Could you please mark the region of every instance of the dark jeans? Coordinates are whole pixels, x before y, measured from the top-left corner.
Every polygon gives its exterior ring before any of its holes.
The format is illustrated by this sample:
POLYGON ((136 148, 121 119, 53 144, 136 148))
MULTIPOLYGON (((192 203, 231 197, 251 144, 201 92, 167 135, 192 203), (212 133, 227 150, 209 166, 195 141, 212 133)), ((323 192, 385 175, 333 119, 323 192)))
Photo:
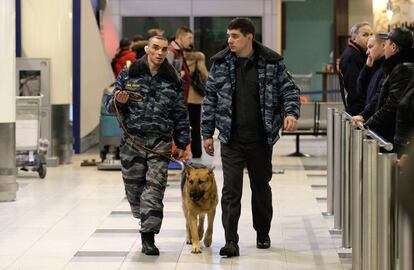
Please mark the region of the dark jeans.
POLYGON ((243 184, 243 170, 246 165, 247 167, 252 195, 251 202, 252 206, 253 226, 258 235, 268 235, 270 229, 273 212, 272 205, 272 194, 269 182, 272 176, 272 148, 264 143, 252 143, 244 144, 233 140, 227 144, 221 144, 221 154, 224 178, 221 201, 222 211, 222 221, 225 232, 225 237, 226 241, 233 241, 237 243, 239 239, 237 231, 241 210, 241 200, 243 184))
POLYGON ((188 104, 189 120, 191 128, 191 148, 192 156, 193 158, 197 158, 201 157, 202 153, 201 140, 201 132, 200 128, 201 114, 201 104, 188 104))

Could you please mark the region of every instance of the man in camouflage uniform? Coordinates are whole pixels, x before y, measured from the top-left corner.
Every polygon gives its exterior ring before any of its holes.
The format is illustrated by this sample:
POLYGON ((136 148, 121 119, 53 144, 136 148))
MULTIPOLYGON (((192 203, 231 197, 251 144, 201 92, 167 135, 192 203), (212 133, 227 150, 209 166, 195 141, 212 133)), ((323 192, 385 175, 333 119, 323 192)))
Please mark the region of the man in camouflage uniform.
POLYGON ((228 47, 212 57, 213 63, 206 86, 206 96, 203 103, 202 126, 202 133, 205 151, 210 155, 214 155, 213 133, 216 127, 220 132, 218 139, 221 141, 221 155, 224 178, 221 203, 222 209, 222 221, 225 233, 226 244, 220 251, 220 255, 230 257, 239 255, 237 228, 241 210, 241 201, 243 182, 243 168, 247 166, 252 194, 252 204, 253 226, 257 233, 256 247, 260 249, 268 249, 271 244, 269 234, 272 217, 272 195, 269 183, 272 177, 272 148, 278 139, 279 130, 283 125, 286 130, 291 131, 295 130, 300 112, 299 90, 287 72, 280 55, 254 40, 254 34, 255 30, 252 21, 246 18, 236 18, 230 22, 227 29, 228 39, 228 47))
POLYGON ((163 216, 163 199, 167 181, 168 160, 164 157, 145 151, 137 145, 141 145, 158 152, 165 154, 171 153, 172 137, 177 147, 176 155, 181 159, 184 154, 184 150, 189 142, 189 123, 186 109, 184 103, 182 82, 174 68, 170 65, 166 59, 168 44, 164 37, 158 36, 149 39, 148 45, 145 49, 147 53, 142 58, 136 61, 128 68, 124 68, 116 81, 116 86, 113 94, 106 99, 106 107, 108 111, 115 112, 114 104, 118 107, 126 129, 131 137, 124 135, 120 147, 120 153, 122 168, 122 173, 126 194, 134 217, 140 219, 141 225, 142 252, 148 255, 159 255, 159 251, 154 242, 154 234, 159 233, 163 216))

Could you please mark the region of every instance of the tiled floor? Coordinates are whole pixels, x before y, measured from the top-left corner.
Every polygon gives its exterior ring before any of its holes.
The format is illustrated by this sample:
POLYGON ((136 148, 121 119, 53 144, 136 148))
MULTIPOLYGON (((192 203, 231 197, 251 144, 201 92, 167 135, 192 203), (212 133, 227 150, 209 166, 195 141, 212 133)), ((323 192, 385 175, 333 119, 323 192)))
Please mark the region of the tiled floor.
MULTIPOLYGON (((294 150, 294 140, 290 137, 285 137, 275 147, 273 164, 275 172, 283 169, 285 174, 275 174, 271 184, 273 192, 274 216, 271 232, 272 246, 269 250, 259 250, 255 248, 255 233, 252 227, 250 201, 250 191, 246 173, 245 177, 242 204, 242 213, 239 226, 241 256, 229 259, 221 258, 218 254, 220 248, 224 243, 220 206, 215 221, 212 247, 204 249, 202 254, 197 255, 191 254, 191 247, 185 244, 185 229, 181 206, 179 182, 171 179, 165 195, 165 216, 161 232, 155 239, 162 254, 158 257, 148 257, 140 253, 139 222, 131 217, 129 206, 124 197, 123 185, 119 171, 99 171, 94 167, 80 167, 80 162, 84 159, 99 157, 93 152, 75 156, 72 164, 49 169, 45 180, 38 179, 36 174, 21 172, 18 179, 20 187, 16 202, 0 203, 0 269, 140 269, 180 269, 273 269, 288 270, 303 269, 316 269, 321 270, 350 269, 350 261, 340 261, 338 254, 341 241, 340 236, 330 236, 329 231, 333 225, 333 217, 324 217, 321 213, 326 210, 326 150, 324 138, 302 138, 300 149, 314 156, 310 158, 296 158, 283 156, 294 150)), ((216 167, 215 172, 220 191, 222 184, 222 174, 217 144, 215 158, 203 157, 202 162, 216 167)))

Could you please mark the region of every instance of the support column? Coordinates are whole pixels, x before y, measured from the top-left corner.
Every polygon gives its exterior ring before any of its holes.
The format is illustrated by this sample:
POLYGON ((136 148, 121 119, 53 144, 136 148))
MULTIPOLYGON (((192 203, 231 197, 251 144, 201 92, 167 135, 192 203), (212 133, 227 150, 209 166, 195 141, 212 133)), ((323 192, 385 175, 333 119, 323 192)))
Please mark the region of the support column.
MULTIPOLYGON (((31 58, 50 58, 50 100, 52 116, 52 146, 49 150, 58 157, 60 164, 71 162, 72 152, 72 140, 73 134, 70 124, 70 110, 72 102, 72 93, 76 90, 73 90, 79 81, 73 74, 73 52, 72 48, 73 24, 73 17, 78 15, 73 14, 73 0, 58 1, 54 0, 21 0, 21 21, 22 57, 31 58)), ((80 0, 74 1, 78 4, 80 0)))
POLYGON ((16 199, 16 194, 18 187, 16 180, 17 170, 16 172, 15 151, 16 148, 15 143, 16 139, 15 134, 16 106, 15 94, 16 90, 15 82, 16 78, 15 73, 16 66, 15 61, 16 56, 15 35, 15 18, 16 14, 15 9, 15 0, 4 0, 0 2, 0 41, 0 51, 2 52, 0 55, 0 73, 2 76, 0 94, 0 99, 2 102, 2 106, 0 106, 0 191, 0 201, 12 201, 16 199))

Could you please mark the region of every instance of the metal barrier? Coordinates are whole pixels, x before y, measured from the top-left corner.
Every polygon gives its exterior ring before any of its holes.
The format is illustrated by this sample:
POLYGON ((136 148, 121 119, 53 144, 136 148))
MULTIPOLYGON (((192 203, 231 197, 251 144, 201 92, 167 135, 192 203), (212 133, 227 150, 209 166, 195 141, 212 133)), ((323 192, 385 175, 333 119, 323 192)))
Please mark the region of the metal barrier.
POLYGON ((336 111, 335 110, 333 120, 334 118, 334 147, 333 145, 334 153, 333 171, 334 173, 333 183, 334 195, 334 203, 333 201, 334 209, 334 230, 341 230, 341 193, 342 195, 341 188, 341 119, 343 115, 336 111))
POLYGON ((333 163, 334 151, 334 135, 333 137, 334 128, 332 124, 334 122, 334 108, 328 108, 327 111, 327 122, 331 124, 327 126, 327 138, 328 142, 327 149, 327 201, 327 215, 333 215, 334 213, 334 207, 333 202, 334 192, 333 183, 334 173, 333 169, 334 165, 333 163))
POLYGON ((352 269, 377 270, 376 263, 377 263, 376 244, 377 238, 376 234, 377 220, 377 191, 377 163, 378 143, 376 140, 368 139, 363 139, 363 171, 362 204, 362 258, 361 267, 357 266, 352 269))
POLYGON ((328 166, 327 170, 328 182, 328 207, 327 212, 334 215, 334 230, 342 231, 342 248, 352 248, 352 270, 411 270, 411 258, 413 254, 411 249, 412 233, 404 215, 398 208, 396 194, 398 179, 397 157, 395 153, 386 152, 393 150, 393 145, 374 132, 364 127, 361 123, 353 121, 350 115, 332 108, 328 108, 328 126, 327 130, 328 140, 328 166))
POLYGON ((352 234, 352 251, 353 269, 360 269, 355 267, 355 265, 361 265, 362 243, 361 239, 362 235, 362 225, 360 221, 362 220, 362 167, 362 143, 364 134, 362 130, 353 128, 352 130, 351 153, 351 173, 350 171, 351 179, 352 192, 351 201, 352 202, 351 209, 351 216, 354 218, 351 220, 352 234))

